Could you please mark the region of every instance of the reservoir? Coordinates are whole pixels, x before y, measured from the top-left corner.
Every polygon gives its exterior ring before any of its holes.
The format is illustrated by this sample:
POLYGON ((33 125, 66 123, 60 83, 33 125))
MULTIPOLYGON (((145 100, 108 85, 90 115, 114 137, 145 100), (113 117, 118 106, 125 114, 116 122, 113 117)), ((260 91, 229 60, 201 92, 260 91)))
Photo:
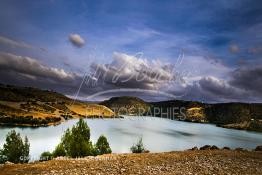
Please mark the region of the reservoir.
MULTIPOLYGON (((195 146, 214 145, 221 147, 227 146, 231 148, 241 147, 248 149, 253 149, 258 145, 262 145, 262 133, 222 128, 211 124, 205 124, 185 122, 152 117, 131 117, 125 116, 124 118, 112 119, 85 119, 91 131, 91 138, 93 145, 101 134, 106 135, 113 153, 126 153, 130 152, 130 147, 142 136, 145 148, 152 152, 164 152, 189 149, 195 146)), ((29 127, 0 127, 0 146, 2 147, 5 141, 6 134, 13 129, 20 133, 24 138, 25 134, 28 138, 30 143, 30 152, 31 160, 37 160, 42 152, 47 151, 53 151, 58 143, 60 142, 61 137, 66 129, 73 126, 79 119, 73 119, 64 122, 59 125, 55 126, 33 128, 29 127)))

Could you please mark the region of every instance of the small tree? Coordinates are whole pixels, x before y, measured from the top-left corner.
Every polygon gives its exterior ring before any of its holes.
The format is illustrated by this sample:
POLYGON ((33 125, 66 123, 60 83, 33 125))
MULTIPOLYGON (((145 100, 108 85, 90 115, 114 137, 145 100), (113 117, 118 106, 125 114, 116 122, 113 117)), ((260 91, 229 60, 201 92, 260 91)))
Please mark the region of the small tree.
POLYGON ((95 146, 96 148, 96 150, 98 155, 107 154, 111 153, 112 151, 110 147, 106 137, 103 135, 101 135, 98 140, 95 146))
POLYGON ((53 157, 52 153, 51 153, 47 151, 48 152, 43 152, 40 157, 40 161, 47 161, 52 159, 53 157))
POLYGON ((22 157, 21 157, 23 162, 27 163, 29 161, 30 157, 29 158, 30 145, 29 141, 27 137, 25 137, 25 139, 24 144, 22 157))
POLYGON ((142 137, 141 137, 136 144, 131 147, 130 149, 132 152, 133 153, 141 153, 145 152, 145 149, 143 143, 142 137))
POLYGON ((93 153, 93 148, 92 144, 90 140, 90 130, 86 122, 82 119, 81 119, 77 122, 76 126, 73 126, 72 129, 67 129, 63 137, 62 138, 62 143, 64 150, 65 148, 66 155, 67 155, 74 158, 77 157, 82 157, 90 155, 94 154, 93 153))
POLYGON ((6 162, 7 161, 7 157, 3 154, 3 150, 0 149, 0 164, 2 164, 6 162))
POLYGON ((29 151, 30 145, 27 137, 25 137, 24 143, 19 133, 16 133, 15 130, 13 130, 9 132, 6 137, 6 142, 3 146, 2 154, 5 159, 5 161, 9 161, 15 163, 27 163, 29 160, 29 151))
POLYGON ((54 158, 61 156, 66 156, 66 153, 64 148, 62 144, 60 144, 62 143, 58 144, 53 152, 53 157, 56 157, 54 158))

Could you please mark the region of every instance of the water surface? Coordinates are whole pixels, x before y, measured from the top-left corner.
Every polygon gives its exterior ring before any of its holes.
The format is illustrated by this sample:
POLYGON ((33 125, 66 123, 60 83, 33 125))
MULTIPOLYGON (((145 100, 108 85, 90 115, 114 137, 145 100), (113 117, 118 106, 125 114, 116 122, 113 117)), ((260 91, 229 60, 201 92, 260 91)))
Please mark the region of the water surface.
MULTIPOLYGON (((211 124, 202 124, 185 122, 151 117, 126 117, 123 119, 85 119, 91 130, 91 139, 94 143, 102 133, 108 138, 108 139, 113 152, 118 153, 123 153, 130 152, 129 148, 142 136, 145 147, 152 152, 161 152, 177 150, 183 150, 191 148, 195 146, 199 147, 207 144, 216 145, 220 147, 227 146, 232 148, 241 147, 249 149, 253 149, 258 145, 262 145, 262 133, 221 128, 211 124)), ((33 160, 38 159, 40 154, 45 151, 53 151, 55 147, 60 141, 60 139, 66 129, 73 126, 79 119, 73 119, 56 126, 42 127, 38 128, 4 127, 0 127, 0 147, 4 144, 6 134, 13 128, 23 136, 27 135, 31 144, 30 151, 31 159, 33 160)))

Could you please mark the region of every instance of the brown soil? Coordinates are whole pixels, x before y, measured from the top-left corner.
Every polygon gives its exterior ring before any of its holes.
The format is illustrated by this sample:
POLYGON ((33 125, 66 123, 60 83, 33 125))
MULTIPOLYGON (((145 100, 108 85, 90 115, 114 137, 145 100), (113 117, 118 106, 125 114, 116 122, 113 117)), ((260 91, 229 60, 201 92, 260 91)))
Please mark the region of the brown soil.
POLYGON ((49 175, 83 175, 90 174, 94 175, 99 174, 156 174, 156 175, 163 174, 167 175, 180 174, 197 174, 201 175, 208 174, 253 174, 251 175, 261 174, 262 170, 262 152, 246 151, 218 150, 199 150, 195 151, 187 151, 164 153, 154 153, 132 154, 112 154, 94 157, 88 157, 80 160, 76 159, 60 160, 55 160, 44 162, 38 162, 26 164, 7 164, 0 166, 0 175, 28 175, 26 174, 34 175, 38 174, 49 175))

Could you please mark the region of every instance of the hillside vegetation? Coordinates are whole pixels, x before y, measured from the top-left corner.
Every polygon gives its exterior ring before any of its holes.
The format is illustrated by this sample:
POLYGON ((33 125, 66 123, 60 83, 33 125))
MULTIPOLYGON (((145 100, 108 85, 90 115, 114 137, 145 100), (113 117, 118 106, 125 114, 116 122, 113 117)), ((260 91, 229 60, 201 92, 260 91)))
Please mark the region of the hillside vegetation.
POLYGON ((45 126, 49 125, 58 124, 63 121, 71 118, 86 117, 113 117, 114 113, 108 108, 104 106, 80 101, 76 101, 56 92, 29 87, 22 87, 6 85, 0 85, 0 125, 10 125, 33 126, 45 126))
POLYGON ((136 97, 114 97, 101 103, 106 106, 113 110, 121 112, 131 111, 135 109, 135 111, 128 114, 135 115, 139 114, 138 111, 145 111, 144 113, 140 113, 140 116, 145 115, 165 118, 181 120, 193 122, 209 123, 213 123, 223 127, 249 130, 262 131, 262 104, 254 103, 228 103, 210 104, 202 103, 195 101, 190 101, 176 100, 156 102, 146 102, 136 97), (124 111, 123 108, 128 108, 124 111))
POLYGON ((1 96, 0 97, 0 101, 20 102, 40 101, 43 102, 54 102, 58 101, 69 102, 71 101, 71 99, 63 95, 53 91, 43 90, 37 89, 39 88, 27 87, 21 87, 17 86, 7 85, 0 84, 0 92, 1 96))
POLYGON ((63 121, 71 118, 86 117, 114 117, 120 115, 135 115, 144 116, 144 115, 196 122, 206 123, 207 122, 216 124, 223 127, 249 130, 262 131, 262 104, 254 103, 229 103, 209 104, 192 101, 175 100, 156 102, 146 102, 139 98, 126 96, 120 97, 113 97, 108 100, 104 101, 99 104, 88 103, 71 99, 63 95, 56 92, 29 87, 20 87, 0 84, 0 124, 5 125, 43 126, 57 124, 63 121))
POLYGON ((123 97, 113 97, 108 100, 101 102, 100 104, 105 106, 109 108, 119 115, 142 115, 150 110, 151 105, 148 103, 139 98, 135 97, 125 96, 121 96, 123 97))

